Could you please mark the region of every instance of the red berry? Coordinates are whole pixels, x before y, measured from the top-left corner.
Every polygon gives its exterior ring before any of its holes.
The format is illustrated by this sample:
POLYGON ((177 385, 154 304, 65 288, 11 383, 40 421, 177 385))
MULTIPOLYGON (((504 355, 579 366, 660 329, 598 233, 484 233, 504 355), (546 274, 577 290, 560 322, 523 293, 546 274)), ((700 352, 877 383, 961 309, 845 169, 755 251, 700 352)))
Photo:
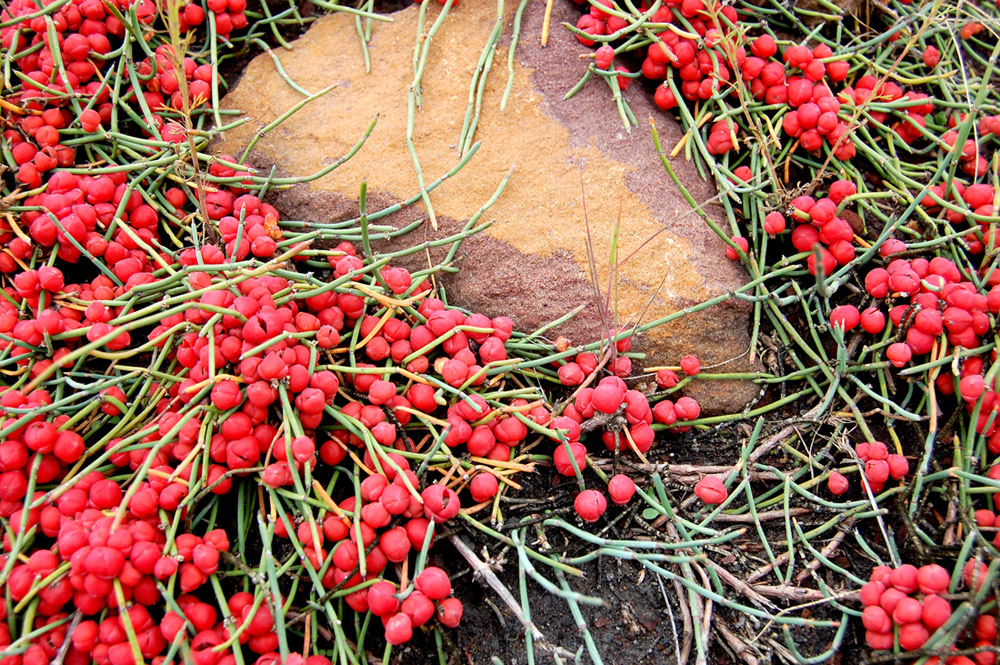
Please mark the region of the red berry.
POLYGON ((976 620, 974 632, 977 640, 985 640, 992 643, 996 638, 997 632, 997 617, 987 614, 981 614, 976 620))
POLYGON ((697 401, 690 397, 685 396, 678 399, 674 405, 674 410, 677 415, 678 420, 684 421, 688 421, 697 419, 701 412, 701 408, 697 401))
POLYGON ((983 376, 976 374, 973 374, 962 377, 960 381, 959 386, 959 392, 963 400, 969 403, 974 403, 983 393, 985 389, 985 382, 983 376))
POLYGON ((886 587, 881 581, 870 581, 863 585, 859 593, 860 600, 865 607, 878 605, 882 595, 886 587))
POLYGON ((87 109, 82 112, 79 118, 81 127, 86 132, 91 133, 97 131, 101 124, 101 117, 99 112, 93 109, 87 109))
POLYGON ((909 471, 909 462, 902 456, 897 454, 893 454, 888 457, 889 474, 894 480, 899 480, 906 476, 909 471))
POLYGON ((610 68, 614 57, 614 50, 609 44, 605 44, 600 46, 595 53, 595 64, 598 69, 607 70, 610 68))
POLYGON ((405 613, 401 612, 388 619, 385 625, 385 638, 387 642, 395 646, 401 645, 409 641, 412 637, 413 624, 409 615, 405 613))
POLYGON ((890 580, 895 588, 907 594, 915 592, 918 587, 918 569, 914 566, 910 564, 904 564, 892 571, 890 575, 890 580))
POLYGON ((847 492, 849 488, 849 481, 844 475, 836 471, 831 471, 831 472, 828 478, 828 487, 832 494, 839 496, 847 492))
POLYGON ((945 568, 937 564, 928 564, 918 569, 917 580, 918 586, 921 592, 925 594, 942 594, 946 592, 950 583, 950 575, 945 568))
POLYGON ((430 600, 442 600, 451 594, 451 585, 447 573, 440 568, 436 567, 427 567, 416 578, 414 582, 415 587, 430 600))
POLYGON ((575 461, 577 469, 582 471, 586 466, 586 449, 580 442, 570 442, 564 443, 560 442, 556 447, 553 453, 553 463, 558 473, 565 476, 574 476, 576 472, 573 463, 575 461))
POLYGON ((901 625, 920 621, 922 616, 923 608, 920 602, 916 598, 908 597, 900 600, 893 612, 892 618, 896 623, 901 625))
POLYGON ((924 51, 922 58, 925 66, 932 69, 936 67, 940 60, 940 54, 938 49, 933 46, 927 46, 924 51))
POLYGON ((433 602, 429 599, 420 591, 416 590, 407 597, 403 602, 401 608, 402 612, 410 617, 411 621, 414 626, 420 626, 428 621, 434 616, 435 610, 433 602))
POLYGON ((583 371, 577 363, 573 362, 568 362, 560 367, 558 371, 559 381, 566 386, 576 386, 582 384, 586 377, 583 371))
POLYGON ((857 308, 853 305, 841 305, 832 310, 830 316, 830 322, 831 326, 840 326, 843 331, 849 331, 857 327, 860 322, 860 314, 857 308))
POLYGON ((695 355, 687 355, 681 358, 680 365, 682 370, 690 376, 698 375, 701 369, 700 360, 695 355))
POLYGON ((470 494, 476 503, 481 503, 491 499, 498 493, 499 485, 497 478, 493 474, 486 472, 479 472, 472 480, 469 485, 470 494))
POLYGON ((421 495, 424 503, 424 513, 427 518, 439 523, 449 520, 457 515, 461 507, 458 495, 451 489, 438 484, 432 484, 423 491, 421 495))
POLYGON ((398 611, 400 602, 395 596, 396 588, 392 583, 385 581, 378 581, 367 589, 367 597, 368 607, 375 616, 382 617, 390 616, 398 611))
POLYGON ((924 597, 923 601, 922 620, 927 627, 931 630, 935 630, 946 623, 952 614, 952 610, 950 602, 935 594, 929 594, 924 597))
POLYGON ((675 387, 679 381, 679 380, 676 374, 673 370, 665 369, 659 369, 656 374, 656 381, 658 386, 663 389, 667 389, 675 387))
POLYGON ((437 615, 442 624, 449 628, 454 628, 458 626, 461 620, 463 613, 463 606, 460 600, 454 597, 450 597, 438 602, 437 615))
POLYGON ((722 503, 728 496, 728 491, 721 479, 715 476, 706 476, 697 483, 694 490, 695 493, 704 503, 712 505, 722 503))
POLYGON ((613 502, 617 505, 625 505, 629 503, 635 493, 636 489, 635 484, 630 477, 623 474, 617 474, 610 479, 608 485, 608 492, 613 502))
POLYGON ((404 527, 396 527, 383 533, 380 540, 380 546, 387 559, 395 563, 400 563, 405 559, 411 548, 411 542, 404 527))
POLYGON ((912 358, 912 352, 907 344, 900 341, 889 346, 886 351, 886 356, 893 366, 899 368, 903 367, 912 358))
POLYGON ((870 631, 879 633, 891 631, 892 627, 892 620, 886 611, 878 605, 866 607, 862 614, 862 622, 866 629, 870 631))
POLYGON ((222 411, 226 411, 235 407, 242 403, 243 399, 243 394, 238 384, 231 380, 222 380, 215 384, 212 389, 211 394, 211 399, 213 406, 222 411))
POLYGON ((861 328, 870 334, 879 334, 885 327, 885 317, 883 313, 875 307, 870 307, 860 313, 860 324, 861 328))
MULTIPOLYGON (((739 236, 732 236, 731 241, 745 254, 749 252, 749 242, 745 237, 739 236)), ((736 250, 727 244, 725 252, 727 258, 733 261, 737 261, 740 257, 736 250)))
POLYGON ((758 37, 751 43, 750 50, 754 56, 766 59, 774 56, 777 52, 777 47, 773 38, 766 34, 758 37))
POLYGON ((899 627, 899 643, 901 648, 905 650, 913 650, 921 648, 927 641, 930 636, 928 629, 919 620, 911 623, 907 623, 899 627))
POLYGON ((595 409, 603 413, 608 414, 615 413, 622 404, 625 396, 625 392, 616 385, 603 382, 595 388, 592 394, 592 403, 595 409))
POLYGON ((574 500, 574 507, 578 515, 586 522, 596 522, 605 512, 607 505, 606 499, 599 491, 590 489, 580 492, 574 500))
POLYGON ((775 211, 768 214, 765 218, 763 224, 764 231, 770 235, 780 234, 786 230, 786 221, 784 215, 777 211, 775 211))

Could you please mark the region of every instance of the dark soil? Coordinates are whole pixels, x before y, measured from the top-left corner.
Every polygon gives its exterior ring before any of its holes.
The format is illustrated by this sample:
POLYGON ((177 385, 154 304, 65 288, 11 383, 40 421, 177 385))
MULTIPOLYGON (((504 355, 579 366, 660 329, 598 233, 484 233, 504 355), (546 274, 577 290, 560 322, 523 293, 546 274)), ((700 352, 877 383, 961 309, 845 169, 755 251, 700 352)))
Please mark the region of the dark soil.
MULTIPOLYGON (((601 597, 603 606, 579 606, 600 658, 608 665, 674 664, 681 637, 681 611, 671 586, 660 588, 655 575, 645 574, 637 563, 604 558, 579 566, 584 577, 566 576, 572 589, 582 594, 601 597)), ((453 578, 454 594, 464 602, 464 615, 460 627, 443 633, 453 643, 446 648, 447 662, 468 665, 521 665, 527 662, 524 627, 493 590, 469 571, 453 578)), ((544 637, 534 644, 535 663, 553 663, 557 656, 570 663, 578 654, 580 662, 591 662, 585 642, 566 601, 552 594, 527 577, 527 590, 532 621, 544 637)), ((491 563, 495 574, 516 599, 520 599, 517 552, 469 528, 459 534, 484 562, 491 563)), ((539 506, 560 514, 569 522, 579 522, 571 513, 575 483, 566 482, 553 486, 547 469, 530 477, 519 476, 525 487, 517 498, 534 497, 539 506)), ((546 554, 566 550, 569 557, 585 553, 579 542, 567 539, 559 529, 545 529, 549 551, 539 542, 533 527, 527 527, 528 546, 546 554)), ((429 662, 426 655, 436 649, 432 638, 425 634, 401 651, 398 662, 407 665, 429 662)), ((462 558, 452 546, 443 542, 435 547, 430 560, 454 571, 462 558)), ((505 506, 508 523, 530 518, 532 506, 505 506)), ((536 562, 536 570, 555 584, 559 582, 551 568, 536 562)), ((604 536, 611 538, 621 535, 612 527, 604 536)), ((625 511, 614 509, 607 514, 610 519, 625 511)))

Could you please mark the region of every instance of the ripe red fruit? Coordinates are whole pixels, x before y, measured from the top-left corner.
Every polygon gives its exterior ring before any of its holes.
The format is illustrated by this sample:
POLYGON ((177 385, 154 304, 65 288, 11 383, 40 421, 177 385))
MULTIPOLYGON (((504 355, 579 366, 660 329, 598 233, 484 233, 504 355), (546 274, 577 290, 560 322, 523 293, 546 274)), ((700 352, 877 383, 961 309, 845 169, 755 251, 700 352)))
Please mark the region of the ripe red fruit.
POLYGON ((893 612, 893 618, 894 622, 901 625, 920 621, 923 609, 921 603, 916 598, 908 597, 900 600, 893 612))
POLYGON ((586 465, 586 449, 580 442, 572 442, 564 443, 560 442, 556 447, 553 453, 553 463, 558 473, 564 476, 571 476, 575 475, 573 461, 576 461, 576 468, 582 471, 586 465))
POLYGON ((978 374, 973 374, 962 377, 960 381, 959 386, 959 392, 963 400, 968 403, 972 403, 979 399, 985 389, 985 384, 984 377, 978 374))
POLYGON ((775 211, 768 214, 765 218, 763 224, 764 231, 770 235, 780 234, 786 230, 786 221, 784 215, 777 211, 775 211))
POLYGON ((62 290, 65 284, 63 272, 57 268, 48 266, 43 266, 38 269, 37 275, 38 277, 38 282, 41 288, 52 293, 56 293, 62 290))
POLYGON ((878 633, 890 632, 892 628, 892 620, 886 611, 881 607, 877 605, 873 605, 865 608, 862 614, 862 622, 866 630, 878 633))
POLYGON ((832 494, 839 496, 847 492, 849 488, 849 481, 844 475, 836 471, 832 471, 828 478, 828 487, 832 494))
POLYGON ((889 476, 896 480, 899 480, 906 476, 909 471, 909 464, 905 457, 897 454, 893 454, 888 457, 889 476))
POLYGON ((58 434, 57 429, 53 423, 42 421, 37 421, 32 423, 24 430, 23 437, 23 443, 31 450, 45 454, 52 453, 58 434))
POLYGON ((195 547, 192 557, 192 561, 198 569, 206 575, 210 575, 216 572, 219 566, 219 552, 214 546, 202 544, 195 547))
POLYGON ((124 405, 126 402, 126 396, 123 390, 117 386, 113 386, 99 392, 102 399, 101 411, 108 415, 116 416, 121 414, 121 411, 117 405, 105 398, 112 397, 124 405))
POLYGON ((913 650, 921 648, 928 640, 930 636, 928 629, 919 621, 902 625, 899 629, 899 643, 901 648, 905 650, 913 650))
POLYGON ((423 491, 421 495, 424 503, 424 511, 427 518, 439 523, 449 520, 457 515, 461 507, 458 495, 451 489, 438 484, 432 484, 423 491))
POLYGON ((894 636, 892 632, 885 632, 883 633, 871 631, 866 631, 865 636, 866 644, 871 648, 875 650, 885 650, 893 648, 894 640, 894 636))
POLYGON ((885 327, 885 315, 875 307, 869 307, 860 313, 860 324, 861 328, 870 334, 879 334, 885 327))
POLYGON ((414 626, 421 626, 433 617, 435 610, 434 603, 418 590, 416 590, 403 601, 401 608, 401 612, 409 616, 414 626))
POLYGON ((918 568, 917 579, 918 586, 921 593, 928 594, 942 594, 946 592, 950 583, 950 575, 945 568, 937 564, 929 564, 918 568))
POLYGON ((397 484, 393 484, 386 487, 381 494, 378 500, 390 515, 399 515, 404 513, 409 508, 411 495, 405 487, 397 484))
POLYGON ((212 405, 224 412, 235 407, 242 403, 243 399, 243 394, 238 384, 231 380, 222 380, 215 384, 212 389, 211 394, 212 405))
POLYGON ((700 361, 695 355, 685 355, 680 362, 680 367, 687 375, 692 376, 697 375, 701 369, 700 361))
POLYGON ((568 362, 559 368, 558 373, 559 379, 563 386, 576 386, 582 384, 586 377, 583 371, 577 363, 573 362, 568 362))
POLYGON ((888 462, 884 460, 880 460, 870 459, 865 465, 864 473, 869 482, 880 487, 889 479, 889 469, 888 462))
POLYGON ((396 390, 395 386, 392 382, 383 380, 376 380, 371 385, 368 392, 369 400, 372 404, 378 406, 386 403, 396 395, 396 390))
POLYGON ((924 597, 923 601, 922 620, 929 630, 935 630, 946 623, 952 614, 952 610, 950 602, 936 594, 929 594, 924 597))
POLYGON ((342 540, 334 550, 332 559, 335 566, 340 570, 344 572, 349 572, 354 569, 358 562, 358 549, 356 544, 349 540, 342 540))
POLYGON ((907 594, 915 592, 918 587, 918 569, 911 564, 904 564, 890 572, 890 580, 895 588, 907 594))
POLYGON ((685 396, 678 399, 674 405, 674 410, 677 415, 677 419, 681 421, 688 421, 697 419, 701 412, 700 407, 697 401, 690 397, 685 396))
POLYGON ((391 583, 383 580, 377 582, 367 589, 367 595, 368 607, 375 616, 382 617, 390 616, 398 611, 400 601, 395 597, 396 587, 391 583))
POLYGON ((383 533, 380 540, 380 546, 387 559, 394 563, 400 563, 405 559, 411 548, 411 542, 404 527, 396 527, 383 533))
POLYGON ((580 492, 574 500, 574 507, 578 515, 586 522, 595 522, 604 514, 607 504, 606 500, 602 493, 596 490, 591 489, 580 492))
POLYGON ((712 505, 722 503, 728 496, 728 491, 721 479, 715 476, 706 476, 697 483, 694 490, 695 493, 704 503, 712 505))
POLYGON ((831 184, 829 191, 829 197, 833 202, 839 206, 844 199, 857 193, 857 186, 852 182, 848 180, 837 180, 831 184))
POLYGON ((111 580, 117 577, 121 571, 125 563, 125 555, 120 551, 110 547, 95 547, 85 556, 84 565, 88 573, 90 573, 103 580, 111 580))
POLYGON ((863 585, 859 593, 860 599, 864 607, 878 605, 882 595, 885 590, 885 584, 880 581, 870 581, 863 585))
POLYGON ((93 109, 87 109, 82 112, 79 118, 81 127, 84 131, 89 133, 96 132, 101 124, 101 117, 99 112, 93 109))
POLYGON ((604 44, 595 51, 595 66, 599 69, 608 70, 613 62, 614 50, 610 45, 604 44))
POLYGON ((845 331, 853 330, 860 322, 861 317, 857 308, 853 305, 841 305, 832 310, 830 316, 830 322, 831 326, 839 326, 845 331))
POLYGON ((988 614, 980 614, 976 621, 974 631, 977 640, 984 640, 992 642, 996 639, 997 631, 997 618, 988 614))
POLYGON ((450 597, 438 602, 437 615, 442 624, 449 628, 454 628, 458 626, 461 620, 463 613, 463 606, 460 600, 454 597, 450 597))
POLYGON ((608 383, 602 383, 595 388, 592 394, 591 402, 596 410, 609 414, 615 413, 622 404, 624 400, 625 394, 623 390, 616 385, 608 383))
POLYGON ((431 600, 442 600, 451 595, 451 586, 450 581, 446 572, 440 568, 431 566, 426 568, 418 575, 414 581, 415 588, 431 600))
POLYGON ((625 505, 629 503, 635 493, 636 489, 635 484, 631 478, 623 474, 617 474, 610 479, 608 485, 608 492, 613 502, 617 505, 625 505))
POLYGON ((469 485, 470 494, 475 502, 480 503, 491 499, 498 493, 499 485, 497 478, 493 474, 486 472, 479 472, 472 480, 469 485))
POLYGON ((985 581, 987 572, 987 565, 981 561, 969 560, 963 567, 963 578, 967 586, 972 589, 978 591, 985 581))
POLYGON ((385 638, 387 642, 395 646, 401 645, 409 641, 412 637, 412 632, 413 624, 409 615, 405 613, 401 612, 388 619, 385 625, 385 638))
POLYGON ((656 377, 656 381, 658 386, 663 389, 673 388, 679 381, 677 374, 673 370, 665 369, 657 370, 656 377))
POLYGON ((902 342, 897 342, 889 346, 886 351, 886 357, 894 367, 901 368, 912 358, 912 352, 907 344, 902 342))
POLYGON ((654 96, 654 102, 661 110, 669 110, 678 106, 678 102, 672 90, 665 84, 657 86, 654 96))
MULTIPOLYGON (((732 236, 731 241, 738 246, 745 255, 749 252, 749 242, 745 237, 739 236, 732 236)), ((727 244, 725 252, 727 258, 733 261, 739 260, 739 255, 735 249, 727 244)))
POLYGON ((777 46, 773 38, 769 35, 765 35, 758 36, 751 44, 750 49, 752 54, 757 57, 765 59, 772 57, 777 53, 777 46))
POLYGON ((927 46, 924 50, 922 57, 925 66, 932 69, 936 67, 940 60, 940 54, 938 49, 933 46, 927 46))

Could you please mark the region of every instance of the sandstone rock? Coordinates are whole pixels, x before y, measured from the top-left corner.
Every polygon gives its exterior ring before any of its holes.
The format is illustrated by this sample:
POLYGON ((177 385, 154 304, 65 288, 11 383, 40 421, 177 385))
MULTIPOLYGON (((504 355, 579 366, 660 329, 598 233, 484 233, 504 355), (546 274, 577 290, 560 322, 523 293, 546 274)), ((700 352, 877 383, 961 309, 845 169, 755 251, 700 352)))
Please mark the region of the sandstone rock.
MULTIPOLYGON (((488 200, 509 168, 516 166, 505 192, 485 216, 495 224, 462 245, 460 273, 442 278, 450 301, 491 315, 508 314, 524 329, 534 329, 584 303, 587 309, 557 331, 578 343, 599 339, 605 326, 610 254, 616 221, 620 218, 619 265, 611 292, 609 311, 623 324, 648 321, 740 286, 746 279, 741 267, 725 259, 723 245, 695 214, 666 175, 653 148, 647 119, 653 117, 667 150, 684 134, 670 116, 658 110, 638 83, 625 92, 640 125, 626 134, 606 84, 594 79, 570 101, 562 99, 583 72, 581 57, 592 53, 559 25, 575 21, 577 9, 562 0, 556 2, 548 47, 539 44, 544 3, 530 3, 523 18, 521 42, 516 53, 513 90, 505 113, 498 110, 506 81, 506 43, 501 44, 487 82, 476 139, 482 148, 458 174, 430 193, 442 235, 453 232, 488 200), (597 289, 589 276, 588 243, 593 247, 597 289)), ((308 174, 344 154, 362 133, 376 111, 381 115, 372 136, 357 155, 323 179, 282 192, 277 199, 285 217, 324 222, 357 213, 356 196, 363 178, 369 183, 370 212, 416 194, 416 174, 405 142, 407 103, 418 14, 415 6, 393 14, 391 24, 376 24, 371 45, 371 73, 365 73, 353 17, 340 13, 323 18, 279 56, 288 75, 307 91, 338 84, 328 95, 311 103, 257 144, 251 161, 256 166, 275 165, 286 174, 308 174)), ((423 102, 415 121, 415 145, 428 183, 448 171, 459 161, 457 145, 467 107, 469 81, 496 19, 495 2, 464 2, 447 17, 434 39, 423 79, 423 102)), ((686 352, 701 356, 703 367, 723 363, 715 372, 747 369, 748 308, 730 302, 646 333, 636 346, 651 355, 646 364, 675 363, 686 352)), ((223 107, 242 109, 251 121, 228 135, 215 151, 239 155, 254 133, 303 98, 279 76, 271 57, 263 54, 250 63, 237 87, 222 101, 223 107)), ((757 393, 754 385, 701 381, 687 390, 711 412, 739 410, 757 393)), ((707 201, 716 193, 691 164, 678 158, 675 169, 698 201, 707 201)), ((386 219, 397 226, 427 214, 414 205, 386 219)), ((408 244, 436 236, 429 226, 401 241, 408 244)), ((515 3, 509 1, 504 33, 508 41, 515 3)), ((430 3, 428 26, 441 9, 430 3)))

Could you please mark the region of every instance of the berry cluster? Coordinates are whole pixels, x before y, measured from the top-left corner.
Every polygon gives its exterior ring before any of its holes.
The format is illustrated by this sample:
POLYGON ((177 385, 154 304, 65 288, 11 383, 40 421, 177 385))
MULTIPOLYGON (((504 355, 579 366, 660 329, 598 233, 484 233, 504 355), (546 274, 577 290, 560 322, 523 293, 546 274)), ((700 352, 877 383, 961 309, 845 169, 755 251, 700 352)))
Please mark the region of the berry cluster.
MULTIPOLYGON (((865 289, 875 299, 905 298, 904 302, 892 306, 888 312, 889 320, 898 330, 905 331, 905 341, 891 343, 886 350, 886 356, 895 367, 903 367, 913 356, 929 353, 938 337, 944 335, 951 346, 969 348, 978 347, 980 338, 990 330, 989 314, 1000 312, 1000 290, 997 285, 1000 275, 991 276, 985 283, 991 287, 988 294, 980 293, 972 282, 966 279, 954 262, 943 257, 934 257, 929 261, 923 258, 891 260, 886 268, 874 268, 865 276, 865 289)), ((879 334, 885 321, 877 307, 859 314, 855 308, 840 311, 850 312, 844 323, 860 322, 866 331, 879 334)), ((936 383, 943 394, 952 394, 955 390, 949 374, 941 374, 936 383)), ((887 241, 882 247, 887 256, 906 247, 900 241, 887 241)), ((966 361, 968 368, 964 373, 980 373, 983 361, 971 358, 966 361)))
POLYGON ((863 606, 862 621, 866 631, 866 643, 875 650, 892 649, 894 642, 894 633, 898 634, 899 646, 906 651, 922 648, 933 632, 945 624, 953 612, 950 602, 941 596, 947 592, 950 582, 950 575, 946 569, 934 563, 918 568, 908 563, 894 569, 882 565, 874 569, 868 582, 861 588, 860 595, 863 606))
MULTIPOLYGON (((850 223, 838 216, 846 199, 857 193, 856 184, 846 180, 838 180, 830 184, 827 196, 819 199, 806 195, 797 197, 790 202, 787 215, 796 223, 791 233, 791 243, 798 252, 812 252, 807 260, 807 266, 811 274, 816 274, 817 269, 816 248, 820 257, 819 262, 825 274, 830 274, 837 266, 849 263, 855 257, 854 230, 850 223)), ((779 211, 774 211, 764 216, 763 230, 771 236, 783 233, 788 229, 786 215, 779 211)), ((747 238, 736 236, 731 239, 745 252, 750 248, 747 238)), ((739 255, 728 245, 725 253, 730 260, 739 260, 739 255)), ((747 167, 738 167, 734 172, 735 177, 749 179, 750 174, 741 170, 747 167)))
POLYGON ((874 493, 881 492, 885 484, 890 478, 894 480, 901 480, 909 473, 909 462, 904 456, 896 453, 890 454, 886 445, 880 441, 858 443, 855 447, 855 453, 860 461, 864 464, 864 475, 874 493))

